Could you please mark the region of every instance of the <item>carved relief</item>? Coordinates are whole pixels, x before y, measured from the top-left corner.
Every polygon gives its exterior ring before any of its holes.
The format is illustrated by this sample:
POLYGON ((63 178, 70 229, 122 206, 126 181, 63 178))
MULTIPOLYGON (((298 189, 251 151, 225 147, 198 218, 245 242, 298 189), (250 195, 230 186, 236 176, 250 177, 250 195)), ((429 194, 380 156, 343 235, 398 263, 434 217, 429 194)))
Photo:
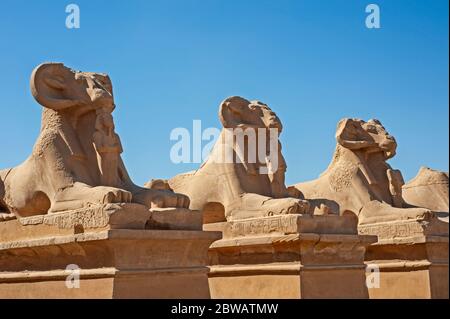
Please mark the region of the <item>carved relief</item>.
POLYGON ((231 222, 231 235, 234 237, 246 236, 251 235, 261 234, 282 233, 284 234, 295 233, 298 231, 298 217, 294 215, 290 216, 279 216, 268 218, 258 218, 247 220, 240 220, 231 222))
POLYGON ((427 223, 425 222, 411 221, 413 222, 395 223, 388 223, 378 224, 366 226, 360 226, 359 229, 360 234, 365 235, 377 235, 379 239, 385 239, 400 238, 420 236, 424 236, 424 231, 427 223))

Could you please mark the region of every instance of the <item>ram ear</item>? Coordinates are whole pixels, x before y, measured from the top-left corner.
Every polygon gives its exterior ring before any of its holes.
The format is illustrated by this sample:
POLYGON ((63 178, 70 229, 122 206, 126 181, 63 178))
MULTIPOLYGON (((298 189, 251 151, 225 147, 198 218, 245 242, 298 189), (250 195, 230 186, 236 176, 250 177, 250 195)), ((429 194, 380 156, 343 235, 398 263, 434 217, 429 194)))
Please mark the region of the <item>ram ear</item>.
POLYGON ((35 68, 32 73, 30 81, 31 92, 36 101, 44 107, 56 110, 60 110, 74 106, 80 103, 80 99, 74 99, 66 96, 65 91, 67 87, 67 77, 74 76, 72 71, 61 63, 44 63, 35 68))
POLYGON ((365 131, 362 127, 363 122, 362 120, 345 118, 338 123, 336 134, 336 139, 339 144, 344 147, 353 150, 364 148, 369 146, 373 143, 373 139, 365 131))
POLYGON ((223 127, 228 128, 235 128, 238 124, 242 123, 242 117, 244 113, 245 108, 248 108, 250 102, 242 97, 234 96, 228 98, 221 103, 219 113, 219 117, 223 127))

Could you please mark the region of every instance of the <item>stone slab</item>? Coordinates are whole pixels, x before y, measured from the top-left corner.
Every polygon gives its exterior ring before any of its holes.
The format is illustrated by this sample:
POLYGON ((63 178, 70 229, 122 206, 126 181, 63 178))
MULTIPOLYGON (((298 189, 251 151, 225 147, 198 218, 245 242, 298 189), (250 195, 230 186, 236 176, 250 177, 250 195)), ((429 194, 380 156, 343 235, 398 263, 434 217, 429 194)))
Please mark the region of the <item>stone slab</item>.
POLYGON ((367 248, 365 259, 366 264, 376 267, 379 271, 379 286, 369 288, 369 296, 374 299, 397 298, 407 299, 416 298, 428 298, 449 298, 449 269, 448 265, 449 239, 448 235, 449 227, 448 222, 439 218, 432 218, 427 220, 412 220, 378 223, 359 226, 359 233, 364 234, 378 235, 378 241, 367 248))
POLYGON ((221 237, 220 233, 198 231, 154 230, 119 230, 115 229, 83 234, 77 234, 18 241, 2 242, 0 246, 0 298, 210 298, 207 277, 207 251, 211 243, 221 237), (69 289, 65 284, 70 272, 66 270, 69 265, 75 265, 79 268, 80 288, 69 289))
POLYGON ((0 222, 0 241, 10 241, 33 238, 39 238, 43 236, 56 236, 94 232, 112 229, 141 229, 192 230, 202 230, 201 212, 182 208, 150 209, 142 205, 131 203, 117 204, 91 205, 82 209, 70 211, 16 219, 0 222))
POLYGON ((375 236, 362 236, 357 234, 357 222, 352 216, 325 216, 281 215, 256 219, 240 220, 221 224, 224 238, 212 244, 209 251, 209 259, 210 265, 209 282, 212 298, 369 298, 368 290, 365 284, 365 272, 364 255, 366 247, 377 240, 375 236))

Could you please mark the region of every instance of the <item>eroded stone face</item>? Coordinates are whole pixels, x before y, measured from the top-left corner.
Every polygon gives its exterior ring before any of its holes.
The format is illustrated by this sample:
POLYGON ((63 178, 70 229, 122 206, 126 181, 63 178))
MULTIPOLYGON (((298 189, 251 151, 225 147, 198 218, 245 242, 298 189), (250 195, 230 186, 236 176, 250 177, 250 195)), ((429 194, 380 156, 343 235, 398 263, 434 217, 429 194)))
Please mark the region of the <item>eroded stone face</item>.
POLYGON ((188 195, 191 200, 191 208, 205 211, 205 220, 214 215, 215 221, 220 221, 220 213, 223 220, 228 220, 286 214, 300 214, 308 212, 309 206, 307 202, 294 197, 290 197, 285 185, 285 179, 286 165, 278 138, 282 128, 281 122, 277 115, 264 103, 257 101, 249 101, 240 97, 230 97, 221 103, 219 110, 219 117, 224 128, 208 159, 195 173, 191 173, 179 175, 168 181, 174 191, 188 195), (238 140, 239 132, 245 132, 249 136, 255 136, 252 141, 250 137, 239 145, 238 140), (261 144, 266 146, 264 155, 273 152, 262 160, 257 155, 261 150, 261 144), (275 139, 270 139, 270 132, 274 133, 275 139), (256 153, 253 161, 251 151, 256 153), (210 213, 209 208, 215 208, 210 213), (229 136, 235 134, 235 138, 229 136), (264 137, 264 143, 260 141, 264 137))
POLYGON ((414 207, 405 203, 402 193, 403 179, 401 172, 392 168, 386 161, 396 155, 397 144, 394 137, 390 135, 378 120, 343 119, 338 124, 336 134, 337 146, 331 163, 326 171, 316 180, 295 185, 295 189, 301 192, 305 198, 311 199, 315 207, 327 206, 336 213, 342 213, 351 212, 359 216, 360 223, 370 223, 396 220, 419 219, 425 219, 431 217, 432 213, 426 208, 414 207))
POLYGON ((129 177, 121 157, 123 151, 120 138, 116 132, 112 113, 115 107, 111 79, 105 74, 74 71, 60 63, 45 63, 38 66, 31 75, 31 91, 37 102, 43 106, 41 131, 30 157, 21 165, 12 169, 0 171, 0 208, 2 219, 7 219, 14 216, 25 217, 78 209, 93 204, 122 203, 134 202, 150 207, 189 207, 189 200, 186 196, 177 194, 167 190, 152 190, 136 186, 129 177))

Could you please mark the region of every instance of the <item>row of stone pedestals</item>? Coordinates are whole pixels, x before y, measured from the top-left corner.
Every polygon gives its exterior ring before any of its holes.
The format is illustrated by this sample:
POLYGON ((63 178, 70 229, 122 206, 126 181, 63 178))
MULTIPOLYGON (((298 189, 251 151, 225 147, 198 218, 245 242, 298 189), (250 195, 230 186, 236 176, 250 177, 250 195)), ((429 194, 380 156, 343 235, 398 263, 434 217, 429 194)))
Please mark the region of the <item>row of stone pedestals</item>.
POLYGON ((421 221, 414 220, 370 225, 358 228, 356 218, 348 216, 283 215, 202 225, 201 213, 185 209, 171 209, 149 210, 138 204, 110 204, 94 206, 83 210, 12 220, 0 223, 0 298, 448 298, 448 223, 435 218, 421 221))

